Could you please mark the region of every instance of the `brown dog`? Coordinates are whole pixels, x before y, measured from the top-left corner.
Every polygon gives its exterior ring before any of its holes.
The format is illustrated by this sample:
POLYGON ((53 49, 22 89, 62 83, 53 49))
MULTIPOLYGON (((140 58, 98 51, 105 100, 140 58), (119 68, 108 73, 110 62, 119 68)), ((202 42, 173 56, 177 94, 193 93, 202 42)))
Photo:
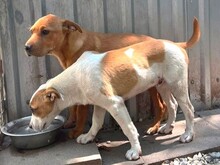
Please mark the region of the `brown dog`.
MULTIPOLYGON (((144 41, 148 40, 150 37, 142 35, 126 34, 107 34, 91 32, 85 30, 75 23, 68 20, 62 19, 54 15, 50 14, 41 18, 32 26, 30 30, 32 34, 28 41, 26 42, 25 47, 26 52, 30 56, 35 56, 40 57, 46 55, 52 55, 56 57, 64 69, 68 68, 72 64, 86 51, 90 51, 105 52, 114 49, 120 48, 144 41)), ((84 128, 87 117, 87 106, 75 106, 74 109, 69 111, 69 118, 65 126, 65 127, 69 127, 75 120, 76 124, 74 129, 69 133, 69 138, 74 138, 78 136, 83 133, 84 128)), ((165 104, 158 94, 157 90, 154 87, 149 90, 151 98, 153 102, 155 113, 156 115, 152 127, 145 131, 150 134, 156 133, 160 125, 162 119, 166 110, 165 104)))

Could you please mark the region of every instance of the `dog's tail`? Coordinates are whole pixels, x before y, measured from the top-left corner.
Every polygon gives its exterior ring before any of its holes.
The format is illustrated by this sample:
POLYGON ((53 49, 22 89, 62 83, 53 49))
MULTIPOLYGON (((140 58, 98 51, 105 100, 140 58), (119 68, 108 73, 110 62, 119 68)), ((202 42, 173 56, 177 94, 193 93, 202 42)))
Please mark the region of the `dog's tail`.
POLYGON ((182 42, 176 43, 176 44, 185 49, 188 48, 189 48, 195 44, 195 43, 199 41, 200 37, 200 28, 199 23, 196 17, 194 17, 193 26, 193 34, 190 39, 186 42, 182 42))

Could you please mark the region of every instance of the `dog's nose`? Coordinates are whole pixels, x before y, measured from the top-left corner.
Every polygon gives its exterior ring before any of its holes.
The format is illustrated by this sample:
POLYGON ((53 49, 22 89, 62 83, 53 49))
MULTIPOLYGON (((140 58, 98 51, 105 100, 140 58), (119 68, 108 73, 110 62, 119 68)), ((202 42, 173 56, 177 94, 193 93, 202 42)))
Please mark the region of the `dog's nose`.
POLYGON ((31 45, 25 45, 25 50, 28 52, 30 52, 32 47, 31 45))

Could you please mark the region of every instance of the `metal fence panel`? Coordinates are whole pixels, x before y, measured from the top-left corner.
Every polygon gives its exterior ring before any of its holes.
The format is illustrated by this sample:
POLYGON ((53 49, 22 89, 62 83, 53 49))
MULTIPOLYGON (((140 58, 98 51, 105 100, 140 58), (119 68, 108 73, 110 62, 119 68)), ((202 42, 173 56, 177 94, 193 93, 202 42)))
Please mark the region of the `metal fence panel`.
MULTIPOLYGON (((190 59, 189 72, 189 87, 190 97, 194 106, 198 110, 209 109, 220 105, 220 64, 219 47, 220 39, 220 12, 219 8, 220 4, 219 0, 136 0, 67 0, 63 1, 51 0, 15 0, 0 0, 0 27, 1 53, 3 57, 4 69, 6 85, 8 119, 10 120, 31 114, 25 102, 27 101, 41 83, 45 82, 49 78, 53 77, 62 71, 57 59, 48 56, 39 58, 26 56, 23 49, 26 41, 30 35, 28 29, 38 18, 49 13, 55 14, 61 17, 75 21, 87 30, 101 32, 133 33, 149 35, 158 38, 162 38, 177 41, 185 41, 191 36, 192 30, 192 23, 194 15, 198 18, 200 23, 202 34, 199 44, 188 50, 190 59)), ((130 113, 133 119, 137 119, 136 109, 142 112, 149 108, 150 103, 148 94, 144 93, 139 95, 126 103, 128 105, 130 113)))

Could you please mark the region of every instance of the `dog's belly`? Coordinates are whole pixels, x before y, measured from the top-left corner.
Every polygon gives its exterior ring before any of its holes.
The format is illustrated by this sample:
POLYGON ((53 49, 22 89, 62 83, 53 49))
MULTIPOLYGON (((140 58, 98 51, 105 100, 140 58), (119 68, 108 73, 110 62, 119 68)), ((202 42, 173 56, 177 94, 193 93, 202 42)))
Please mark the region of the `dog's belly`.
POLYGON ((160 64, 156 64, 152 66, 150 66, 152 67, 147 69, 143 68, 139 68, 138 66, 134 66, 135 69, 137 73, 138 77, 138 82, 131 91, 123 96, 124 100, 128 99, 138 94, 143 92, 152 87, 158 84, 158 83, 161 79, 162 78, 161 73, 162 73, 161 66, 160 64))

